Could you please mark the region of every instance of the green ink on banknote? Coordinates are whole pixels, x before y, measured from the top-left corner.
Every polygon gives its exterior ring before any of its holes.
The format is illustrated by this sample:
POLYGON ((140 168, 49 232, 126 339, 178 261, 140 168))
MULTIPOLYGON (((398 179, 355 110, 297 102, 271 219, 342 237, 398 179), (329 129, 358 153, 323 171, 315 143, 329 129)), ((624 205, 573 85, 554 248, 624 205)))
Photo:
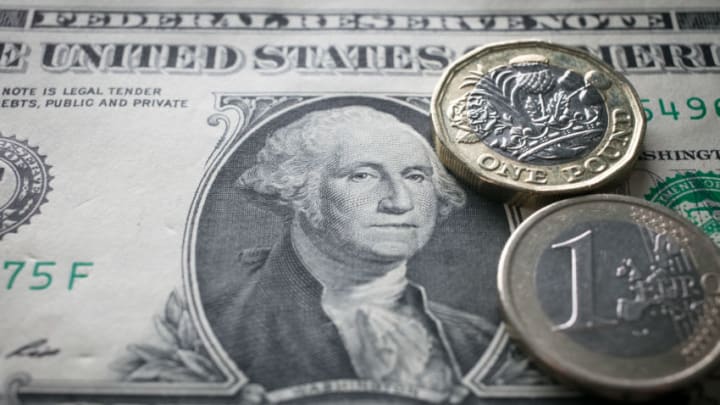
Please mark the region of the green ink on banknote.
POLYGON ((704 172, 698 171, 694 172, 681 173, 661 181, 644 196, 647 200, 661 204, 676 211, 698 226, 720 246, 720 174, 712 172, 704 172))
POLYGON ((69 279, 68 290, 72 290, 75 282, 75 279, 80 278, 87 278, 89 273, 80 273, 76 270, 81 267, 88 267, 94 264, 91 262, 73 262, 72 267, 69 279))
POLYGON ((17 276, 24 266, 26 262, 19 261, 21 262, 15 261, 5 261, 3 268, 7 271, 10 267, 14 267, 13 273, 10 277, 6 286, 6 289, 10 290, 13 286, 17 276))
POLYGON ((8 270, 10 274, 5 285, 5 290, 19 289, 20 287, 15 283, 20 275, 26 267, 32 269, 25 272, 20 278, 31 279, 21 288, 26 288, 30 290, 45 290, 51 287, 54 278, 53 273, 59 278, 64 278, 57 274, 59 266, 60 271, 68 271, 69 266, 68 283, 68 290, 73 290, 78 279, 89 278, 89 267, 95 266, 93 262, 74 261, 68 266, 64 270, 62 265, 58 266, 56 261, 51 261, 16 261, 8 260, 3 262, 2 270, 8 270))
POLYGON ((708 112, 713 110, 709 105, 714 105, 715 117, 720 117, 720 98, 707 101, 700 97, 692 96, 684 99, 684 104, 682 99, 678 100, 679 108, 674 101, 661 98, 654 99, 646 98, 640 100, 643 104, 643 109, 648 122, 652 121, 656 115, 655 111, 659 113, 658 118, 662 116, 672 117, 672 120, 677 121, 681 118, 693 120, 700 120, 707 117, 711 118, 714 114, 708 112))
POLYGON ((56 266, 56 262, 49 261, 39 262, 36 262, 33 268, 32 277, 41 279, 45 280, 38 284, 29 286, 31 290, 42 290, 47 289, 51 285, 52 281, 52 275, 47 271, 41 270, 41 267, 52 267, 56 266))

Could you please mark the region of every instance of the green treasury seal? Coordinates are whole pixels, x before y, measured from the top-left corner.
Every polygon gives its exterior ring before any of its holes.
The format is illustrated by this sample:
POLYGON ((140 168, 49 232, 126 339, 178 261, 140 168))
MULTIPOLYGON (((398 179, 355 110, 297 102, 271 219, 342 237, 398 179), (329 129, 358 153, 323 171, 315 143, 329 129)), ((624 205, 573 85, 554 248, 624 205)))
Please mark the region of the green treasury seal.
POLYGON ((39 154, 37 147, 32 147, 24 141, 17 139, 13 136, 7 137, 0 134, 0 238, 8 233, 17 231, 20 226, 30 222, 31 217, 39 212, 40 206, 47 201, 46 196, 51 189, 50 184, 51 177, 48 172, 51 167, 45 163, 45 156, 39 154))
POLYGON ((702 171, 681 173, 661 181, 644 196, 647 200, 661 204, 674 210, 682 215, 698 226, 713 239, 716 244, 720 246, 720 175, 713 172, 703 172, 702 171))

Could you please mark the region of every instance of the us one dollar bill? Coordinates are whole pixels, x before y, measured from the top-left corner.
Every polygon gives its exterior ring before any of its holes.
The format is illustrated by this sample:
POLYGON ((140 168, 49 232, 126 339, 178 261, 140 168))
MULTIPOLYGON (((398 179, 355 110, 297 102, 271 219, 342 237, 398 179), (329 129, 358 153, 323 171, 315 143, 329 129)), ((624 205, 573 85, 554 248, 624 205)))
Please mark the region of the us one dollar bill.
MULTIPOLYGON (((717 136, 719 126, 720 8, 715 2, 654 2, 650 8, 606 2, 552 2, 545 11, 505 2, 396 5, 381 2, 286 4, 206 2, 118 3, 0 2, 0 312, 0 402, 12 404, 62 404, 461 403, 587 403, 595 401, 539 371, 510 340, 500 315, 496 289, 497 260, 507 237, 529 212, 521 207, 503 206, 448 175, 431 150, 430 94, 444 69, 464 52, 491 42, 530 38, 549 40, 587 50, 627 76, 640 94, 648 120, 647 135, 636 168, 617 191, 650 200, 678 211, 720 244, 720 152, 717 136)), ((720 372, 691 387, 660 399, 668 403, 719 404, 720 372)), ((645 308, 656 304, 635 296, 629 286, 626 298, 645 308)))

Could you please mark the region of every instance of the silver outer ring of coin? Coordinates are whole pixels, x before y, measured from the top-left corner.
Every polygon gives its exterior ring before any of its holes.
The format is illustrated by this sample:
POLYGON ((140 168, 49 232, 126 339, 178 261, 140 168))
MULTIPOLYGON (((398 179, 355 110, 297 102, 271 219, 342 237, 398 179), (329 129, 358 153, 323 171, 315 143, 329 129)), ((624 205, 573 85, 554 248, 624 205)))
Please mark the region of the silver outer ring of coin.
MULTIPOLYGON (((499 263, 498 284, 501 306, 510 334, 540 366, 551 371, 559 379, 602 395, 618 399, 646 399, 687 384, 716 366, 720 357, 720 339, 695 362, 688 365, 677 344, 670 350, 659 355, 631 359, 595 353, 573 341, 569 337, 551 331, 552 322, 541 308, 536 293, 535 269, 540 259, 536 251, 533 257, 517 256, 520 248, 534 239, 549 242, 562 230, 567 230, 576 218, 587 220, 609 220, 607 212, 620 211, 619 206, 635 206, 646 212, 652 212, 665 219, 687 238, 687 246, 691 246, 698 264, 699 272, 720 274, 720 252, 712 241, 702 231, 670 209, 637 198, 610 194, 598 194, 572 198, 554 203, 534 213, 515 230, 504 247, 499 263), (635 369, 654 363, 667 367, 666 360, 682 363, 684 367, 669 367, 674 372, 643 378, 634 378, 623 374, 623 365, 630 365, 635 369), (537 229, 554 216, 564 224, 554 229, 537 229), (605 374, 594 373, 587 365, 593 361, 612 371, 605 374), (533 264, 516 266, 524 260, 533 264), (564 357, 563 353, 569 354, 572 349, 572 358, 564 357)), ((615 213, 617 220, 630 215, 615 213)), ((548 246, 539 246, 530 250, 541 251, 548 246)), ((647 370, 653 374, 657 369, 647 370)))
MULTIPOLYGON (((436 150, 442 162, 456 175, 490 197, 513 204, 544 204, 560 198, 609 187, 629 173, 639 153, 646 126, 646 120, 639 97, 631 84, 604 62, 581 50, 544 41, 533 40, 504 42, 486 45, 469 52, 447 68, 433 92, 431 110, 436 150), (541 165, 519 162, 501 154, 481 142, 459 144, 457 140, 468 128, 460 129, 458 123, 449 112, 470 92, 466 83, 473 81, 497 68, 521 62, 528 57, 544 57, 549 65, 574 71, 580 75, 597 72, 611 83, 611 88, 600 91, 608 118, 607 128, 600 143, 588 154, 577 161, 554 165, 541 165), (614 126, 619 132, 624 130, 622 120, 612 118, 621 111, 628 114, 632 118, 631 133, 619 156, 612 159, 605 157, 614 126), (518 180, 512 179, 503 170, 505 164, 514 165, 513 170, 525 170, 518 180), (567 182, 568 174, 578 166, 585 167, 581 178, 567 182), (477 162, 480 157, 487 157, 485 168, 477 162), (545 173, 547 181, 538 180, 539 173, 545 173)), ((618 146, 613 140, 611 147, 618 146)))

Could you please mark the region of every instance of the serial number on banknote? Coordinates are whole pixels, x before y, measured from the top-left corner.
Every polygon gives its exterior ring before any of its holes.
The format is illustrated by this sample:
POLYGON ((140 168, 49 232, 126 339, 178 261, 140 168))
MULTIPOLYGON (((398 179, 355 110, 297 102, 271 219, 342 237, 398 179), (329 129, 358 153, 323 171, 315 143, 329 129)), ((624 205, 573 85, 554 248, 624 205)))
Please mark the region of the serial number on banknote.
POLYGON ((715 99, 714 102, 707 101, 699 97, 693 96, 686 99, 683 104, 679 102, 680 107, 677 107, 675 101, 671 101, 661 98, 653 99, 645 98, 641 99, 647 120, 650 121, 655 117, 660 118, 664 116, 671 117, 676 121, 682 118, 688 118, 691 120, 697 120, 715 118, 720 118, 720 98, 715 99), (713 106, 715 114, 711 113, 713 106))
POLYGON ((8 276, 4 282, 6 290, 16 290, 20 289, 39 290, 45 290, 51 287, 61 284, 69 290, 73 290, 77 285, 79 280, 88 278, 94 265, 94 262, 80 261, 74 261, 66 265, 60 265, 55 261, 21 261, 5 260, 2 268, 8 276))

